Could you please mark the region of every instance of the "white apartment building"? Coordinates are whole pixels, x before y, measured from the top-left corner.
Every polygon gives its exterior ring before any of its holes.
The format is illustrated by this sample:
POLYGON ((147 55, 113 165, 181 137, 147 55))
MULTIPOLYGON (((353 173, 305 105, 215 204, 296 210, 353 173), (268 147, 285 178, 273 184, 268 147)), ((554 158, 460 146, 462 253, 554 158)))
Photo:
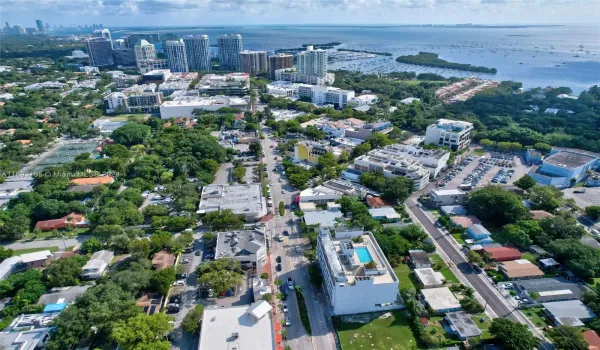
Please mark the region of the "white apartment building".
POLYGON ((328 62, 327 51, 319 49, 315 50, 309 45, 306 50, 297 54, 297 68, 298 74, 303 75, 321 76, 322 77, 326 75, 328 68, 328 62))
POLYGON ((183 38, 185 46, 189 69, 195 71, 195 70, 206 71, 210 71, 210 52, 209 37, 206 35, 188 35, 183 38))
POLYGON ((157 112, 162 101, 162 94, 159 92, 151 92, 135 90, 124 92, 117 92, 109 94, 104 100, 104 106, 106 113, 144 112, 157 112))
POLYGON ((293 68, 283 68, 274 70, 274 80, 279 81, 287 81, 297 83, 303 83, 315 85, 330 85, 334 83, 335 79, 335 73, 327 73, 323 76, 310 75, 306 74, 300 74, 293 68))
POLYGON ((325 288, 331 307, 331 315, 342 315, 391 310, 401 308, 400 299, 398 295, 399 281, 372 234, 358 231, 355 234, 362 237, 362 243, 355 243, 350 239, 354 238, 354 234, 349 235, 342 239, 335 239, 331 237, 328 229, 321 229, 317 243, 317 258, 323 275, 325 288))
MULTIPOLYGON (((340 109, 344 108, 347 104, 349 100, 353 99, 355 95, 354 91, 348 90, 343 90, 339 88, 332 87, 326 86, 311 86, 311 95, 312 103, 319 105, 330 104, 337 104, 340 109)), ((302 94, 302 89, 300 89, 298 93, 302 94)))
POLYGON ((161 119, 177 118, 184 117, 194 117, 193 110, 198 109, 209 111, 216 111, 221 108, 227 107, 238 108, 244 110, 248 108, 249 101, 243 98, 226 96, 212 96, 208 97, 194 96, 179 96, 170 101, 163 102, 160 108, 161 119))
POLYGON ((237 72, 223 75, 209 74, 204 75, 196 86, 200 94, 236 96, 246 96, 249 92, 250 84, 249 73, 237 72))
POLYGON ((352 99, 349 103, 349 105, 356 107, 357 106, 361 106, 375 104, 379 102, 379 100, 377 96, 373 94, 362 94, 364 95, 357 96, 352 99))
POLYGON ((406 157, 402 154, 395 154, 383 152, 380 150, 371 150, 368 154, 360 156, 354 159, 353 169, 360 172, 382 172, 386 178, 392 178, 398 176, 402 176, 413 181, 413 190, 417 191, 422 189, 429 183, 430 171, 417 161, 406 157))
POLYGON ((148 64, 142 62, 150 60, 155 60, 157 57, 155 46, 147 41, 142 39, 142 40, 138 41, 134 47, 134 51, 136 60, 136 63, 138 68, 143 75, 146 71, 148 64))
POLYGON ((450 152, 444 150, 438 149, 427 150, 414 145, 394 144, 383 147, 385 148, 372 151, 375 154, 387 154, 391 156, 400 156, 420 163, 430 171, 430 178, 435 179, 441 171, 447 167, 447 163, 450 157, 450 152))
POLYGON ((167 54, 170 70, 173 72, 187 72, 189 71, 185 45, 182 39, 178 40, 170 40, 166 41, 165 48, 165 53, 167 54))
POLYGON ((449 147, 451 150, 456 151, 463 149, 469 146, 471 141, 471 132, 473 129, 473 124, 469 122, 443 119, 439 119, 436 124, 429 125, 426 131, 425 144, 432 144, 449 147))
POLYGON ((218 43, 218 52, 220 61, 220 65, 221 69, 238 71, 241 70, 241 61, 240 52, 243 50, 242 37, 240 34, 224 34, 217 37, 218 43))
POLYGON ((106 250, 102 250, 94 253, 91 257, 89 261, 82 267, 82 271, 81 276, 85 279, 96 279, 102 276, 114 256, 114 252, 106 250))

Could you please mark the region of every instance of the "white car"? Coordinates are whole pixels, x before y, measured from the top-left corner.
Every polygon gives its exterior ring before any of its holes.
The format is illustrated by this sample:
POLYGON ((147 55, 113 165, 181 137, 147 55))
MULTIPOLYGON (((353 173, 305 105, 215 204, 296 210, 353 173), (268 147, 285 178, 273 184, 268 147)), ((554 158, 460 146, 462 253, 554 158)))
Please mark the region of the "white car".
POLYGON ((285 321, 285 325, 288 326, 292 325, 291 324, 291 322, 288 316, 285 321))
POLYGON ((173 286, 185 286, 185 280, 177 280, 179 281, 175 281, 173 284, 173 286))
POLYGON ((286 192, 286 190, 282 189, 282 194, 285 194, 286 192))
POLYGON ((296 253, 301 253, 302 251, 301 247, 299 246, 295 246, 295 248, 294 248, 296 253))
POLYGON ((288 308, 286 304, 284 302, 283 307, 283 312, 286 313, 288 312, 288 308))

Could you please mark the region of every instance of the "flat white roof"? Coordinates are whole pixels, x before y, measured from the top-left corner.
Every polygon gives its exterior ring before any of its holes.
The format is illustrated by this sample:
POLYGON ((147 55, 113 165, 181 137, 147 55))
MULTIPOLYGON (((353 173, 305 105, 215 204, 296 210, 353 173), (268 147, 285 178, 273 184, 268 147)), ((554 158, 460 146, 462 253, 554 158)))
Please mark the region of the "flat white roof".
POLYGON ((430 286, 442 284, 444 279, 443 275, 439 272, 434 271, 432 268, 423 268, 419 269, 413 269, 416 275, 420 281, 425 287, 430 286))
POLYGON ((48 250, 44 250, 44 251, 22 254, 21 257, 23 263, 27 263, 32 262, 44 260, 50 257, 53 254, 48 250))
POLYGON ((446 287, 442 287, 440 288, 424 289, 420 291, 425 300, 433 310, 457 309, 461 307, 460 303, 451 291, 446 287))
POLYGON ((394 208, 390 207, 380 207, 382 208, 378 208, 370 209, 368 210, 370 215, 374 217, 377 217, 384 216, 388 219, 398 219, 402 217, 396 212, 394 208))
POLYGON ((256 350, 275 350, 274 334, 272 322, 272 317, 270 312, 266 312, 261 318, 257 319, 253 316, 249 312, 252 307, 247 305, 222 308, 205 308, 202 321, 199 350, 229 350, 236 348, 239 350, 249 349, 256 350))
POLYGON ((449 189, 445 190, 432 190, 431 193, 436 196, 440 196, 459 195, 466 195, 464 194, 466 193, 459 189, 449 189))

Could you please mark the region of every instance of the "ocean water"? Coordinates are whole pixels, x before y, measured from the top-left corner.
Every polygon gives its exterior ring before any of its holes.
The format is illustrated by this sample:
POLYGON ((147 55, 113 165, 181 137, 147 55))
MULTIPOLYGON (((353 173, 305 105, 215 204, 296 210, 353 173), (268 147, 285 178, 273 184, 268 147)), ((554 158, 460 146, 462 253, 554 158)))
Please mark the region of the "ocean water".
POLYGON ((216 35, 226 33, 242 33, 244 49, 272 51, 276 49, 299 47, 303 44, 325 43, 335 41, 342 43, 341 47, 362 50, 391 52, 393 57, 378 56, 377 58, 342 62, 330 64, 330 69, 342 68, 366 72, 381 73, 396 71, 434 72, 446 76, 471 76, 475 75, 494 80, 512 80, 522 82, 525 87, 568 86, 576 93, 600 83, 600 26, 572 26, 493 28, 407 27, 397 26, 252 26, 230 27, 158 28, 111 28, 115 39, 129 31, 155 31, 180 34, 208 34, 212 45, 216 43, 216 35), (493 75, 417 66, 397 63, 394 58, 401 55, 416 54, 420 51, 434 52, 447 61, 497 68, 498 73, 493 75))

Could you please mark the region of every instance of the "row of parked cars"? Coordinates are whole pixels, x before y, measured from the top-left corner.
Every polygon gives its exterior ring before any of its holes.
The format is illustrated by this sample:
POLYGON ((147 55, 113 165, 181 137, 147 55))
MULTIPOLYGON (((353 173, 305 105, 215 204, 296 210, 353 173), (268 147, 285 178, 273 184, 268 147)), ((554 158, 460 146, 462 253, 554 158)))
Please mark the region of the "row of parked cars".
POLYGON ((476 186, 483 177, 488 173, 492 166, 484 163, 479 163, 475 169, 464 178, 463 183, 464 184, 469 184, 473 186, 476 186))
POLYGON ((439 181, 438 186, 442 188, 446 187, 447 183, 453 179, 454 177, 458 175, 460 171, 464 170, 465 167, 469 164, 475 159, 475 155, 470 155, 470 156, 466 158, 460 163, 458 167, 457 167, 451 171, 443 178, 439 181))
POLYGON ((514 157, 515 156, 509 155, 492 155, 492 157, 490 158, 486 158, 480 159, 480 163, 499 166, 504 167, 511 168, 515 166, 514 157))
POLYGON ((508 182, 513 175, 515 171, 513 169, 509 169, 501 168, 492 180, 492 183, 500 183, 504 184, 508 183, 508 182))

